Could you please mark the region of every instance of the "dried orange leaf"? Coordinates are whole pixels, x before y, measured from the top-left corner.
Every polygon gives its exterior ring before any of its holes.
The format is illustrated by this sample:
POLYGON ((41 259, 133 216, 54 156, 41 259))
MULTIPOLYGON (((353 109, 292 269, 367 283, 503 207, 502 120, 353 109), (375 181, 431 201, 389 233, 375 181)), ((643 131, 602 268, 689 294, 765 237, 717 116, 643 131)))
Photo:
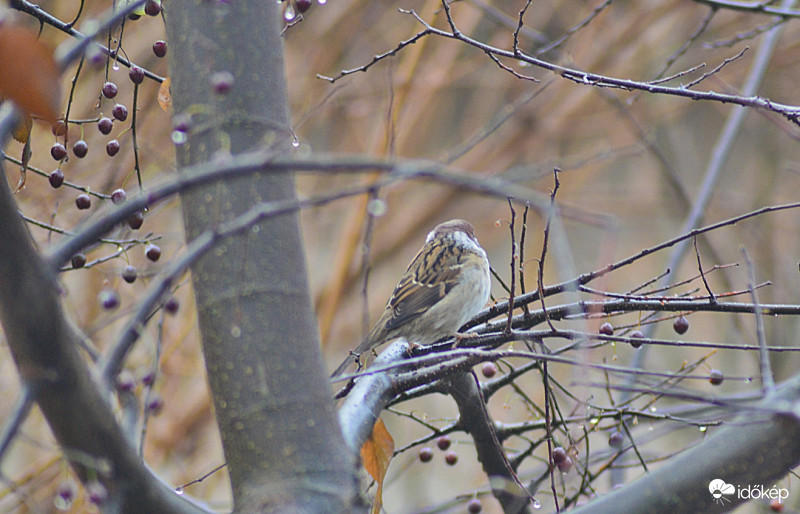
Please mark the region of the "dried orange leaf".
POLYGON ((364 444, 361 449, 361 457, 365 468, 375 480, 378 486, 373 504, 372 511, 374 514, 380 512, 382 504, 382 484, 394 450, 394 441, 381 419, 378 419, 374 426, 370 437, 364 444))
POLYGON ((59 69, 54 59, 52 50, 37 37, 36 33, 5 20, 0 26, 0 96, 11 100, 24 112, 52 122, 57 118, 60 102, 59 69))
POLYGON ((33 122, 31 116, 27 113, 22 113, 22 119, 14 130, 12 136, 13 134, 14 139, 21 143, 25 143, 28 141, 33 122))
POLYGON ((26 174, 32 154, 31 149, 30 139, 29 137, 25 140, 25 144, 23 148, 22 159, 21 158, 22 165, 20 171, 20 178, 16 187, 13 193, 15 194, 21 190, 24 186, 26 182, 26 174))
POLYGON ((167 112, 171 106, 170 79, 168 76, 161 84, 158 93, 158 102, 162 109, 167 112))

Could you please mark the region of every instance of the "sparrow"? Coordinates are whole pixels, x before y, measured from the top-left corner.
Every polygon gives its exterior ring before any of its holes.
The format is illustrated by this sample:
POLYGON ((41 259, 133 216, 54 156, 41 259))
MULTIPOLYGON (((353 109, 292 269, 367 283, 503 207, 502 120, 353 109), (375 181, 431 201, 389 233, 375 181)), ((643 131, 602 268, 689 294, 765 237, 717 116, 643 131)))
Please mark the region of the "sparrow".
POLYGON ((387 342, 402 337, 412 344, 430 344, 446 336, 455 334, 457 330, 484 307, 489 299, 491 280, 487 255, 476 239, 472 225, 465 220, 455 219, 437 225, 427 236, 425 243, 413 259, 399 281, 390 297, 382 314, 367 336, 331 376, 339 376, 357 358, 387 342))

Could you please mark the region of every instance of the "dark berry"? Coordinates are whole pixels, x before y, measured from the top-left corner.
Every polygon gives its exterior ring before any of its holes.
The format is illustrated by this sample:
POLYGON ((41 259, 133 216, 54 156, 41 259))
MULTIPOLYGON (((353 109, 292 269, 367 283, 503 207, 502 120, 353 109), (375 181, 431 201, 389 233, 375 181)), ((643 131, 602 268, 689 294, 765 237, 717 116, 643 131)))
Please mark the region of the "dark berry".
POLYGON ((57 142, 51 147, 50 151, 51 155, 54 159, 58 161, 62 160, 66 157, 67 153, 66 147, 62 144, 57 142))
POLYGON ((54 136, 59 137, 66 135, 67 131, 67 125, 64 120, 58 120, 52 124, 51 129, 54 136))
POLYGON ((112 192, 111 197, 112 202, 116 205, 123 203, 127 199, 127 195, 124 189, 118 188, 112 192))
POLYGON ((150 386, 155 382, 156 374, 152 371, 148 371, 141 377, 141 381, 143 385, 150 386))
MULTIPOLYGON (((477 498, 472 498, 467 504, 468 514, 479 514, 482 510, 482 505, 481 501, 477 498)), ((299 1, 298 4, 299 6, 299 1)))
POLYGON ((139 84, 143 82, 145 75, 144 70, 140 67, 133 65, 129 71, 129 77, 131 81, 135 84, 139 84))
POLYGON ((144 7, 144 11, 147 15, 152 16, 157 16, 161 12, 161 8, 160 3, 155 0, 147 0, 144 7))
POLYGON ((167 45, 166 41, 159 40, 154 43, 152 48, 154 53, 156 57, 162 58, 166 55, 167 51, 167 45))
POLYGON ((133 375, 130 371, 126 370, 122 370, 117 376, 115 380, 115 386, 118 391, 123 392, 129 392, 134 390, 136 385, 133 375))
POLYGON ((105 63, 107 59, 98 45, 92 44, 86 51, 86 59, 93 68, 99 68, 105 63))
POLYGON ((124 268, 122 274, 122 278, 128 283, 132 283, 136 280, 138 275, 137 270, 133 265, 129 265, 124 268))
POLYGON ((118 89, 116 84, 112 82, 106 82, 102 88, 102 94, 107 98, 111 99, 115 97, 118 93, 118 89))
POLYGON ((599 333, 603 335, 609 336, 613 336, 614 332, 613 326, 608 322, 604 322, 600 327, 599 329, 599 333))
POLYGON ((54 188, 58 188, 63 184, 64 180, 64 172, 60 169, 56 169, 50 173, 48 178, 50 185, 54 188))
POLYGON ((148 410, 151 414, 156 415, 162 411, 164 404, 163 398, 157 394, 153 394, 148 401, 146 406, 148 410))
POLYGON ((143 212, 136 212, 131 214, 128 219, 128 223, 131 229, 134 230, 141 228, 143 221, 143 212))
POLYGON ((112 289, 104 289, 99 293, 98 297, 101 305, 104 309, 111 310, 117 308, 119 305, 120 301, 118 293, 112 289))
POLYGON ((299 13, 304 13, 310 8, 312 4, 311 0, 296 0, 295 4, 296 8, 299 13))
POLYGON ((88 144, 83 140, 79 140, 74 143, 73 148, 73 152, 78 158, 82 158, 86 156, 88 151, 88 144))
POLYGON ((122 122, 126 121, 128 114, 128 110, 126 106, 122 104, 115 104, 112 110, 112 114, 114 118, 122 122))
POLYGON ((712 369, 709 374, 709 384, 717 386, 722 384, 724 380, 724 376, 722 372, 716 369, 712 369))
POLYGON ((230 92, 231 88, 233 87, 234 79, 233 75, 227 71, 221 71, 213 74, 210 80, 213 91, 217 94, 224 95, 230 92))
POLYGON ((491 362, 487 362, 483 364, 481 371, 485 378, 492 378, 497 372, 497 367, 495 363, 491 362))
POLYGON ((167 313, 172 315, 176 314, 179 308, 179 303, 177 299, 171 296, 164 304, 164 308, 167 313))
POLYGON ((609 437, 608 443, 611 447, 619 449, 623 446, 624 437, 622 433, 618 431, 613 431, 609 437))
POLYGON ((161 255, 161 249, 157 245, 153 244, 149 244, 145 250, 146 257, 150 260, 154 262, 158 261, 161 255))
POLYGON ((571 469, 573 463, 572 459, 568 456, 567 456, 564 461, 561 462, 557 464, 557 465, 559 469, 562 473, 568 473, 571 469))
POLYGON ((458 456, 457 453, 451 450, 452 451, 448 451, 445 455, 445 461, 448 465, 452 466, 456 464, 458 460, 458 456))
POLYGON ((110 141, 109 141, 106 146, 106 151, 108 155, 112 157, 114 156, 119 152, 120 148, 120 144, 118 140, 114 139, 110 141))
POLYGON ((82 253, 78 253, 72 257, 71 262, 73 268, 81 268, 85 266, 87 261, 86 255, 82 253))
POLYGON ((83 210, 91 208, 91 199, 89 195, 82 193, 76 197, 76 205, 78 209, 83 210))
POLYGON ((444 436, 440 436, 437 440, 437 445, 440 450, 444 451, 448 449, 451 445, 451 441, 449 437, 446 435, 442 435, 444 436))
POLYGON ((58 486, 57 491, 57 496, 69 505, 75 498, 77 492, 77 488, 75 482, 70 479, 63 480, 58 486))
POLYGON ((630 344, 633 348, 637 348, 641 347, 643 343, 641 341, 636 340, 644 338, 644 334, 640 331, 638 330, 634 330, 636 331, 631 332, 629 336, 631 339, 630 344))
POLYGON ((674 321, 673 326, 674 331, 678 334, 681 335, 686 333, 689 327, 689 322, 684 316, 680 316, 674 321))
POLYGON ((104 117, 98 121, 98 129, 102 134, 107 135, 112 131, 113 127, 113 122, 110 118, 104 117))
POLYGON ((434 454, 432 449, 429 447, 424 447, 419 450, 418 456, 420 461, 424 463, 429 462, 432 460, 434 454))
POLYGON ((552 452, 552 459, 554 464, 559 464, 568 458, 566 451, 563 447, 555 447, 552 452))
POLYGON ((174 123, 173 127, 174 131, 185 133, 189 131, 190 125, 190 117, 186 115, 177 115, 172 123, 174 123))
POLYGON ((99 506, 105 503, 108 497, 108 492, 104 485, 97 481, 90 481, 84 486, 90 503, 99 506))

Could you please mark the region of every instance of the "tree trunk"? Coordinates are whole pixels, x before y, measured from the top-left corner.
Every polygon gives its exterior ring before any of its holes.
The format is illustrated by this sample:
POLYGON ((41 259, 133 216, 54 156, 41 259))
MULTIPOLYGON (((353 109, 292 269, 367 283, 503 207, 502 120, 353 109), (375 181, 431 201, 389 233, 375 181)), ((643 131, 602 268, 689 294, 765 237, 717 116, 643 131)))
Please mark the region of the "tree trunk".
MULTIPOLYGON (((235 510, 247 512, 347 512, 357 495, 355 457, 344 447, 323 365, 309 292, 298 215, 292 214, 263 220, 241 235, 226 239, 191 267, 205 358, 217 417, 232 484, 235 510)), ((240 1, 227 3, 198 0, 169 3, 166 17, 170 55, 173 103, 176 120, 191 116, 188 141, 177 149, 179 167, 265 147, 283 155, 291 151, 280 20, 275 2, 240 1), (211 86, 215 79, 224 81, 236 77, 226 95, 211 86)), ((188 241, 263 202, 294 199, 294 177, 288 173, 262 174, 219 182, 181 196, 188 241)))

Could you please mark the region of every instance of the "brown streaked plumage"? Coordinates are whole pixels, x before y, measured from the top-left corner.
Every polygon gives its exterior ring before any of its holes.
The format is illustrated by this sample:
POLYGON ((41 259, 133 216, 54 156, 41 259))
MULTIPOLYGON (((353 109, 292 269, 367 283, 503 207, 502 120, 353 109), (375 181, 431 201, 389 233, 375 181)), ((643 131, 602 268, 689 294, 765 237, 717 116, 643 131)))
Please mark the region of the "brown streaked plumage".
POLYGON ((481 310, 489 299, 490 279, 488 258, 475 237, 472 225, 464 220, 456 219, 438 225, 428 234, 426 242, 411 262, 392 293, 382 314, 368 335, 361 343, 336 370, 332 376, 339 376, 358 357, 391 340, 402 337, 412 343, 429 344, 443 337, 453 334, 467 321, 481 310))

